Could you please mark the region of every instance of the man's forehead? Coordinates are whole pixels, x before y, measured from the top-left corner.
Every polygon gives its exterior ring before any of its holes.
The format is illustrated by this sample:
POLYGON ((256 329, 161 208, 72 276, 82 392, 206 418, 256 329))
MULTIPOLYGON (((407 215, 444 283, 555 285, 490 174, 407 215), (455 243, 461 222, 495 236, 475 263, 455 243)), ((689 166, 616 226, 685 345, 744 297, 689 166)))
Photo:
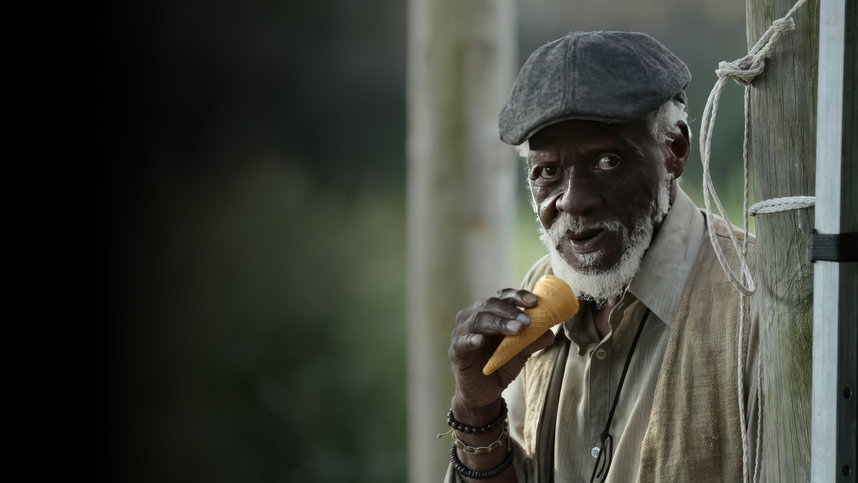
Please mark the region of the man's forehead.
POLYGON ((600 32, 573 32, 562 38, 543 46, 532 54, 518 75, 509 98, 501 110, 499 121, 500 136, 505 143, 517 145, 547 126, 558 122, 572 119, 622 123, 641 120, 669 99, 676 98, 685 103, 684 90, 691 78, 687 66, 663 45, 649 35, 633 32, 600 32))

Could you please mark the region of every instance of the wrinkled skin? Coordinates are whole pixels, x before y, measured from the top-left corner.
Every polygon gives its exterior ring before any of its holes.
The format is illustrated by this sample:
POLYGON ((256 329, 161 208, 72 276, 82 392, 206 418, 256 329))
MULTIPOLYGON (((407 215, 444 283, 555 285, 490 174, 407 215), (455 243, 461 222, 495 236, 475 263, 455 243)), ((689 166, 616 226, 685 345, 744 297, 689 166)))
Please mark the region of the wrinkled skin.
MULTIPOLYGON (((611 124, 587 121, 567 121, 547 127, 530 138, 529 175, 538 217, 545 228, 551 226, 560 212, 567 212, 592 222, 617 220, 630 232, 635 222, 656 197, 659 182, 655 163, 662 163, 675 180, 682 174, 689 151, 688 129, 684 123, 679 123, 680 132, 661 144, 652 138, 645 123, 611 124)), ((537 297, 528 291, 509 288, 499 291, 495 296, 479 300, 458 313, 449 351, 456 387, 452 405, 456 420, 473 425, 483 425, 495 418, 499 411, 501 393, 518 375, 531 354, 550 345, 555 339, 551 330, 489 377, 482 374, 482 369, 504 335, 517 334, 530 322, 521 310, 536 305, 537 297)), ((617 263, 624 250, 623 242, 612 233, 570 233, 560 250, 565 260, 574 268, 581 267, 583 255, 599 253, 591 267, 604 269, 617 263)), ((594 311, 594 320, 602 332, 611 306, 594 311)), ((675 182, 671 182, 670 203, 675 195, 675 182)))
POLYGON ((457 389, 453 404, 454 414, 465 423, 479 425, 484 424, 497 416, 497 409, 492 414, 493 404, 497 402, 502 392, 517 376, 532 353, 551 345, 554 335, 549 331, 506 364, 488 376, 483 374, 482 369, 504 336, 517 334, 530 324, 530 320, 519 307, 528 308, 535 306, 538 300, 537 296, 528 291, 508 288, 498 292, 495 296, 479 300, 469 307, 460 311, 456 319, 456 326, 452 334, 449 356, 453 365, 457 389), (480 418, 486 418, 478 413, 488 409, 489 418, 485 420, 467 420, 468 416, 480 418))
MULTIPOLYGON (((661 144, 653 139, 645 122, 622 124, 610 124, 587 121, 568 121, 545 128, 531 138, 528 168, 530 184, 539 220, 545 228, 551 227, 560 212, 569 214, 591 225, 607 222, 619 222, 629 234, 640 218, 649 216, 658 194, 660 163, 675 180, 682 174, 688 151, 687 128, 681 128, 683 135, 661 144)), ((605 230, 584 230, 580 232, 570 232, 558 248, 566 262, 575 270, 589 269, 605 270, 617 263, 626 248, 616 232, 605 230), (600 255, 586 266, 582 260, 588 254, 600 255)), ((671 204, 675 194, 675 184, 671 183, 669 197, 671 204)))

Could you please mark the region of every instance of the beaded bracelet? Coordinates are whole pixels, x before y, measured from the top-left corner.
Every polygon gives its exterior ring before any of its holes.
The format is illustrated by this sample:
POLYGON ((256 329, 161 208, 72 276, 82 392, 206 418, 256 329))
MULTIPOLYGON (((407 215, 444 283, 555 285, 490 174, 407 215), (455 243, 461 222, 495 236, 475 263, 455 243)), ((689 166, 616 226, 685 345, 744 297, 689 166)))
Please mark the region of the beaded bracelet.
POLYGON ((501 410, 499 415, 497 418, 486 425, 482 426, 473 426, 464 424, 457 421, 454 419, 452 408, 448 411, 447 421, 448 425, 455 430, 473 434, 484 433, 490 432, 499 426, 507 418, 507 406, 505 400, 501 397, 501 410))
POLYGON ((453 467, 463 477, 475 479, 485 479, 492 478, 499 475, 512 465, 514 452, 509 451, 504 461, 497 466, 489 470, 481 471, 471 469, 466 466, 459 460, 457 452, 457 447, 455 444, 451 447, 450 458, 453 467))

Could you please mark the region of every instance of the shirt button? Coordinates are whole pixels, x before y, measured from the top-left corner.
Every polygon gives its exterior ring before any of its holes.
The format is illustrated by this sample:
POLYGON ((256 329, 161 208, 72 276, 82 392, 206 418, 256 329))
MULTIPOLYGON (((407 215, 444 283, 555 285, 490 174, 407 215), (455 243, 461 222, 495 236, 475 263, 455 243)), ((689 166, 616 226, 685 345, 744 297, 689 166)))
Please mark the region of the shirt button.
POLYGON ((600 453, 600 448, 598 447, 593 447, 591 450, 591 456, 594 458, 598 458, 598 457, 600 453))
POLYGON ((606 358, 607 353, 605 349, 604 349, 601 348, 597 350, 595 354, 598 359, 602 360, 606 358))

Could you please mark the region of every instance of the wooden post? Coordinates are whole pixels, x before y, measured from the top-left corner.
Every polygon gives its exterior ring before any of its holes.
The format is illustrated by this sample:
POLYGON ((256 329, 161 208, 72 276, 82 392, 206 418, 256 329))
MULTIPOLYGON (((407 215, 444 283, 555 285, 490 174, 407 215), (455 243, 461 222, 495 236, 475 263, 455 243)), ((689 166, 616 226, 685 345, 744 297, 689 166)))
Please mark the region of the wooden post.
MULTIPOLYGON (((805 482, 810 480, 810 425, 813 277, 809 254, 810 237, 814 225, 812 208, 760 215, 756 221, 757 241, 757 298, 760 316, 763 384, 763 469, 768 481, 789 482, 805 482)), ((784 33, 761 75, 755 79, 750 90, 750 109, 749 158, 753 170, 755 201, 787 196, 813 195, 815 178, 815 125, 818 25, 818 0, 810 0, 794 15, 796 30, 784 33)), ((790 10, 796 0, 746 0, 747 42, 751 47, 772 23, 790 10)))
POLYGON ((512 284, 510 246, 515 209, 514 180, 516 169, 513 151, 498 140, 497 115, 512 83, 515 36, 514 3, 510 0, 409 0, 408 93, 408 326, 409 482, 440 482, 449 459, 450 440, 440 441, 434 436, 445 430, 445 418, 453 391, 447 352, 456 312, 478 299, 512 284))

